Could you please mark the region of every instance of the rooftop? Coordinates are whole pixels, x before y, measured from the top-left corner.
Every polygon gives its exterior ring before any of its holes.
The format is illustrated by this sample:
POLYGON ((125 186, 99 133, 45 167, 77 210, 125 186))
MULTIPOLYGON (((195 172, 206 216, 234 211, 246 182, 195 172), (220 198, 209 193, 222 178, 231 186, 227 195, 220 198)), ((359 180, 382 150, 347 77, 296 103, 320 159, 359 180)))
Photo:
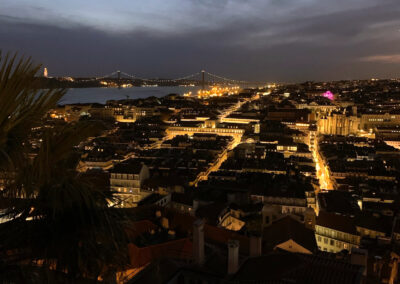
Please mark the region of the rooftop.
POLYGON ((342 232, 350 234, 357 235, 356 226, 355 228, 354 218, 333 213, 326 212, 322 211, 321 210, 318 216, 317 215, 316 225, 336 230, 342 232))

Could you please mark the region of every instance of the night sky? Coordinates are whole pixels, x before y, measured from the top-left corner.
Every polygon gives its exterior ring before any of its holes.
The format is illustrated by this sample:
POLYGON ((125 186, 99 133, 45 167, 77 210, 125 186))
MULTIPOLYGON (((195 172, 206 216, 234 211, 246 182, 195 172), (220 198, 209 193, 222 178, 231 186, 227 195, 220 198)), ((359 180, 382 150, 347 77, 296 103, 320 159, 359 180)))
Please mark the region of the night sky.
POLYGON ((78 76, 107 74, 119 69, 128 73, 146 77, 177 77, 197 72, 202 69, 234 79, 288 82, 311 80, 325 80, 400 77, 400 0, 141 0, 70 0, 66 1, 52 0, 0 0, 0 49, 4 51, 15 51, 31 56, 48 67, 50 76, 67 75, 78 76))

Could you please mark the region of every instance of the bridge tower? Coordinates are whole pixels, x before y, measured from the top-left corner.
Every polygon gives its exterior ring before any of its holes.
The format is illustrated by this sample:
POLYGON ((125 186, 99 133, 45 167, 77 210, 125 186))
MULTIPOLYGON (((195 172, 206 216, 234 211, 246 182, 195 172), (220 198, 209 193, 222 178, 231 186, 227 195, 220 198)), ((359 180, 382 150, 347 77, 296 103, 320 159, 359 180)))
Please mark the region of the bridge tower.
POLYGON ((206 90, 205 89, 205 70, 202 70, 201 73, 202 77, 201 86, 202 91, 206 90))
POLYGON ((120 82, 121 76, 121 72, 119 69, 117 72, 117 82, 119 89, 121 86, 121 80, 120 82))

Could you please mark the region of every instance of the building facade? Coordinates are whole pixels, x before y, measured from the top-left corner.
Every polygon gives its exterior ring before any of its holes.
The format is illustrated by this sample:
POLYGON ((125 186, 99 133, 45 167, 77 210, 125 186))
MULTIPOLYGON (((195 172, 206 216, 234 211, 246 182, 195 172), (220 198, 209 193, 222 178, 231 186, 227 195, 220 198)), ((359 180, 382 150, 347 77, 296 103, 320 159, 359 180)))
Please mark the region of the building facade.
POLYGON ((350 252, 352 248, 358 248, 360 243, 360 237, 352 220, 350 217, 340 215, 333 213, 328 213, 322 211, 317 218, 315 229, 315 234, 318 247, 321 251, 324 251, 333 253, 337 253, 343 250, 346 250, 350 252))
POLYGON ((114 193, 114 195, 118 200, 120 207, 136 207, 138 202, 146 197, 152 193, 145 191, 141 189, 142 184, 148 179, 150 175, 149 170, 147 166, 143 164, 137 163, 131 160, 131 161, 126 162, 118 164, 112 169, 110 171, 110 185, 111 189, 114 193))

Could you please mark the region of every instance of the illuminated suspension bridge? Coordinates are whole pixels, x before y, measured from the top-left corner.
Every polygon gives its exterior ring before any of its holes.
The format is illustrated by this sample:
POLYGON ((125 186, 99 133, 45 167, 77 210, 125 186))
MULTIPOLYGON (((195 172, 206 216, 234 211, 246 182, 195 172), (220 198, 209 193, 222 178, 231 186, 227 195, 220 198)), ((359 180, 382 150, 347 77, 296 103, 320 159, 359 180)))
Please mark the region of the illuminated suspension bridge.
POLYGON ((127 80, 147 84, 179 84, 186 85, 193 84, 200 85, 203 89, 209 85, 256 85, 265 84, 265 82, 260 82, 240 80, 233 79, 211 73, 204 70, 188 75, 177 78, 172 79, 154 78, 146 78, 124 72, 119 70, 103 76, 86 79, 79 81, 94 81, 111 79, 114 80, 116 79, 119 85, 121 81, 125 81, 127 80))

